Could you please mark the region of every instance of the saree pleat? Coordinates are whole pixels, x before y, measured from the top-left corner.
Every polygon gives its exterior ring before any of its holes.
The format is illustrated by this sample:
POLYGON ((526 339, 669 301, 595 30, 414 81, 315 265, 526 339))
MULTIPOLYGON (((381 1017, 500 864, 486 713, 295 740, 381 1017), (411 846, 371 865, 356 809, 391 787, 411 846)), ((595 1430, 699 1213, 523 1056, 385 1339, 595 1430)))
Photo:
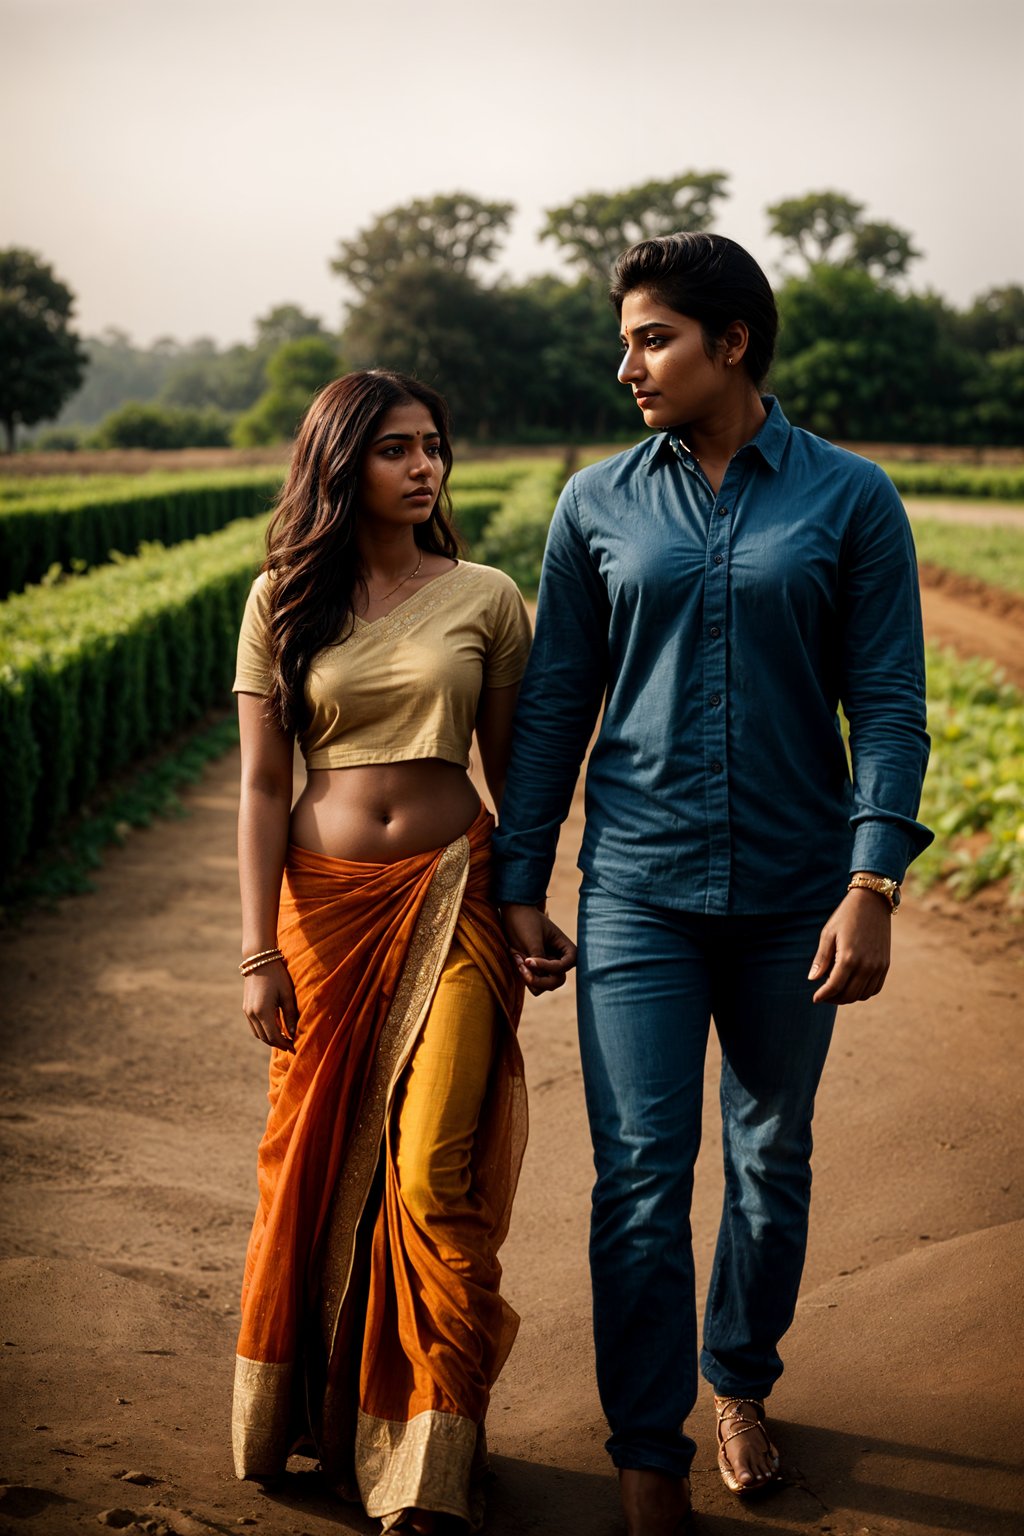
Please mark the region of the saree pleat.
POLYGON ((367 1510, 388 1522, 408 1506, 429 1507, 478 1523, 477 1476, 484 1456, 483 1425, 489 1392, 512 1344, 519 1321, 500 1296, 497 1251, 506 1233, 526 1134, 525 1087, 516 1034, 522 995, 489 894, 491 817, 484 810, 465 836, 446 848, 387 865, 350 863, 290 847, 283 884, 278 935, 296 991, 300 1014, 294 1053, 272 1051, 268 1119, 258 1158, 259 1201, 246 1258, 233 1413, 233 1438, 237 1476, 268 1476, 281 1471, 292 1448, 312 1441, 326 1473, 349 1495, 356 1484, 367 1510), (403 1198, 396 1154, 396 1094, 454 951, 470 963, 500 1024, 472 1150, 472 1200, 452 1229, 419 1220, 403 1198))

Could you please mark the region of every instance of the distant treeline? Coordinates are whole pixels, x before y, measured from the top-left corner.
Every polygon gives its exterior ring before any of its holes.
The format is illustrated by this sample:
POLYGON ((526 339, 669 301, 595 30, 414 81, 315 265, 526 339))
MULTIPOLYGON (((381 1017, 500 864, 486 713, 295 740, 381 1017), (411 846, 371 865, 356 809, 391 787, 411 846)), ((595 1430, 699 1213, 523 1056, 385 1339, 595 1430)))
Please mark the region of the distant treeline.
MULTIPOLYGON (((256 322, 254 342, 221 349, 207 339, 183 346, 167 338, 144 350, 119 331, 88 340, 85 382, 35 446, 167 447, 271 442, 291 435, 313 392, 339 371, 381 365, 415 373, 438 386, 450 400, 458 436, 504 442, 605 441, 636 434, 639 421, 628 393, 614 381, 618 355, 615 319, 606 296, 614 256, 637 239, 678 229, 715 228, 728 181, 724 173, 690 173, 617 192, 589 194, 547 213, 540 237, 558 246, 576 274, 570 280, 550 274, 512 285, 496 269, 515 207, 458 193, 419 200, 388 211, 340 247, 331 264, 351 298, 343 328, 337 335, 293 304, 276 306, 256 322)), ((786 273, 777 288, 782 320, 777 360, 769 382, 795 423, 846 441, 1019 445, 1024 443, 1024 286, 989 289, 963 311, 911 286, 909 272, 920 253, 900 227, 865 217, 863 204, 827 190, 769 206, 768 229, 784 243, 786 273)))

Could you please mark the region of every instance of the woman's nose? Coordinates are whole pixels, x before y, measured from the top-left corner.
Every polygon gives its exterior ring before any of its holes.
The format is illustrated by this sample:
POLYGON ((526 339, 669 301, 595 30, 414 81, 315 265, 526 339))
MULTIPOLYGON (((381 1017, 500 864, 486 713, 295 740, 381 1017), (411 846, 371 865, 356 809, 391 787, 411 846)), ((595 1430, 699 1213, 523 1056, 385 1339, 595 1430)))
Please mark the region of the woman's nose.
POLYGON ((640 363, 638 355, 630 347, 624 354, 617 372, 617 377, 620 382, 625 383, 641 378, 644 374, 644 370, 640 363))

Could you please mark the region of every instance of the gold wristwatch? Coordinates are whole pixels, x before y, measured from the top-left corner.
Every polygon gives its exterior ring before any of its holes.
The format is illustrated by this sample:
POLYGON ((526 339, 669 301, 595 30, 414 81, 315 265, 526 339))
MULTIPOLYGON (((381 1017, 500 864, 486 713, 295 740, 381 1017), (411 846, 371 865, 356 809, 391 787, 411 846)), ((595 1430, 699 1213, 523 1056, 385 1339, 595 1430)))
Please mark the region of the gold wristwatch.
POLYGON ((901 897, 901 890, 899 882, 891 878, 869 873, 860 872, 852 874, 847 890, 866 889, 876 892, 888 902, 891 915, 898 915, 901 897))

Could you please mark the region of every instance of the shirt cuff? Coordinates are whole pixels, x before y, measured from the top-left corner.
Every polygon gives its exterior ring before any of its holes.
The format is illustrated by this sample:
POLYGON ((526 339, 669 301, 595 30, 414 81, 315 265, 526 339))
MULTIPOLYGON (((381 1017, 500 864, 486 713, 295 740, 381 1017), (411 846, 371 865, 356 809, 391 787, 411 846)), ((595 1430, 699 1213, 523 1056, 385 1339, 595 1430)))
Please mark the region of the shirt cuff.
POLYGON ((550 872, 545 873, 532 860, 498 865, 493 884, 493 897, 498 906, 514 903, 542 907, 546 900, 547 885, 550 872))
POLYGON ((902 882, 909 862, 919 849, 913 848, 905 831, 889 823, 873 821, 860 823, 855 829, 849 872, 870 872, 902 882))

